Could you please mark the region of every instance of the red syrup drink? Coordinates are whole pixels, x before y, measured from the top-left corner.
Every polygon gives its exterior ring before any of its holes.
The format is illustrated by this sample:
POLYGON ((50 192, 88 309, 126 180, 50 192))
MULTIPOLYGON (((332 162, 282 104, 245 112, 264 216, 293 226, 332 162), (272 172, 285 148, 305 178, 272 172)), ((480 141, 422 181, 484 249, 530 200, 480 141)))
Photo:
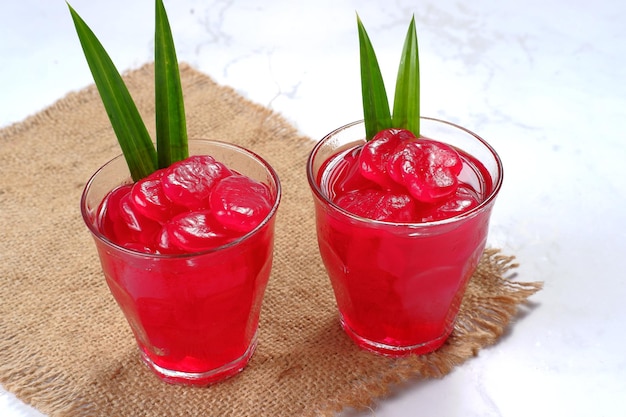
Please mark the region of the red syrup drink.
POLYGON ((491 210, 502 181, 502 165, 495 151, 479 137, 468 131, 452 124, 434 119, 421 118, 422 138, 407 141, 417 142, 405 151, 394 142, 394 152, 385 153, 386 140, 366 144, 363 123, 353 123, 331 133, 321 140, 312 151, 307 164, 308 177, 314 198, 319 250, 333 287, 342 326, 347 334, 361 347, 378 353, 392 356, 427 353, 440 347, 451 333, 468 282, 476 267, 485 247, 491 210), (447 166, 443 173, 436 166, 425 181, 416 181, 414 176, 424 175, 423 165, 434 161, 447 166), (422 163, 419 156, 398 154, 410 152, 417 146, 427 148, 422 163), (454 155, 452 162, 446 159, 449 151, 454 155), (429 180, 437 186, 428 186, 429 180))
POLYGON ((87 184, 81 202, 83 216, 94 238, 108 286, 130 325, 145 363, 162 379, 169 382, 197 385, 205 385, 234 375, 245 367, 256 347, 258 322, 264 293, 272 265, 275 215, 280 199, 280 183, 274 170, 258 156, 242 148, 221 142, 196 140, 189 142, 190 153, 198 155, 159 171, 135 183, 131 183, 124 159, 120 156, 102 167, 87 184))

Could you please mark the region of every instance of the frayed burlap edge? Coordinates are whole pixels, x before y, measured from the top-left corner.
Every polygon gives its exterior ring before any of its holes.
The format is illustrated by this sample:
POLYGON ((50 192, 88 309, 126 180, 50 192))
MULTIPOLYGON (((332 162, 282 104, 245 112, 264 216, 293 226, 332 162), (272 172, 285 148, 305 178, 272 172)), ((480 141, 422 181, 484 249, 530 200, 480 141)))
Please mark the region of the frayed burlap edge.
MULTIPOLYGON (((22 122, 0 130, 0 156, 9 181, 0 182, 0 206, 8 221, 23 225, 19 228, 3 228, 0 272, 3 298, 0 322, 0 381, 6 389, 43 412, 54 416, 165 415, 213 415, 330 416, 346 407, 363 408, 389 393, 390 388, 410 379, 440 378, 502 336, 525 300, 541 288, 541 283, 521 283, 511 280, 515 257, 502 255, 498 249, 487 249, 469 285, 454 332, 442 349, 428 355, 396 359, 381 357, 358 350, 340 329, 330 287, 317 253, 311 201, 303 165, 314 142, 299 134, 284 118, 268 109, 243 98, 233 88, 220 86, 186 65, 181 65, 191 138, 232 133, 227 139, 258 152, 278 170, 284 192, 277 220, 275 262, 261 316, 259 346, 249 366, 240 376, 202 391, 158 383, 140 363, 129 329, 104 284, 93 245, 76 209, 82 185, 98 166, 120 152, 94 85, 72 94, 22 122), (53 205, 42 207, 33 204, 33 192, 40 198, 54 199, 53 205), (48 142, 54 137, 70 139, 51 147, 48 142), (52 299, 44 291, 57 291, 52 299), (79 360, 81 369, 69 364, 79 360)), ((152 68, 150 64, 124 75, 143 115, 153 118, 152 68)))
POLYGON ((348 407, 361 410, 371 407, 374 402, 388 395, 393 387, 409 380, 437 378, 441 378, 449 373, 457 366, 478 355, 479 350, 496 343, 507 330, 511 321, 515 319, 521 306, 527 303, 528 298, 543 288, 543 282, 518 282, 513 280, 512 271, 520 265, 515 262, 515 256, 503 255, 500 249, 487 247, 469 284, 452 334, 443 346, 435 352, 424 355, 414 355, 394 360, 388 369, 360 381, 348 391, 339 393, 336 398, 328 402, 317 412, 310 415, 320 417, 331 417, 348 407))

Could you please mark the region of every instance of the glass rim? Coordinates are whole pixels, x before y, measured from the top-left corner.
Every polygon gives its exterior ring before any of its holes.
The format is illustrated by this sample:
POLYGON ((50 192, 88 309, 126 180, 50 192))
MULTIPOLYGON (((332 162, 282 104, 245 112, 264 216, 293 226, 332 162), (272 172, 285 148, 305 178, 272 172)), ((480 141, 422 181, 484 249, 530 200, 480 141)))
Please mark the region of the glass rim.
POLYGON ((437 118, 421 116, 420 119, 440 123, 459 130, 473 137, 487 149, 496 163, 497 177, 494 182, 491 192, 487 196, 480 204, 465 212, 445 219, 426 222, 394 222, 371 219, 354 214, 336 204, 326 196, 317 183, 313 170, 313 162, 320 149, 327 140, 339 133, 357 125, 365 123, 363 119, 357 120, 337 128, 327 134, 318 141, 310 152, 306 162, 307 179, 315 197, 323 201, 335 211, 355 222, 375 225, 380 227, 399 228, 422 229, 435 226, 453 224, 475 216, 482 212, 493 203, 502 186, 503 180, 503 164, 497 152, 488 142, 478 135, 468 129, 454 123, 437 118))
MULTIPOLYGON (((94 172, 86 183, 81 194, 80 205, 81 214, 84 222, 95 238, 118 251, 140 257, 164 259, 184 259, 219 252, 239 244, 253 236, 270 222, 277 212, 282 195, 282 189, 279 177, 276 171, 266 160, 256 153, 244 147, 223 141, 210 139, 189 139, 189 143, 199 143, 201 142, 215 145, 243 153, 260 163, 267 171, 275 184, 276 194, 271 208, 269 212, 264 218, 262 222, 249 232, 230 242, 214 248, 198 251, 186 253, 160 254, 162 253, 147 253, 127 248, 115 243, 98 230, 91 218, 86 203, 88 192, 100 173, 102 173, 107 167, 124 158, 123 154, 118 155, 109 160, 101 166, 94 172)), ((129 181, 132 181, 129 175, 129 181)))

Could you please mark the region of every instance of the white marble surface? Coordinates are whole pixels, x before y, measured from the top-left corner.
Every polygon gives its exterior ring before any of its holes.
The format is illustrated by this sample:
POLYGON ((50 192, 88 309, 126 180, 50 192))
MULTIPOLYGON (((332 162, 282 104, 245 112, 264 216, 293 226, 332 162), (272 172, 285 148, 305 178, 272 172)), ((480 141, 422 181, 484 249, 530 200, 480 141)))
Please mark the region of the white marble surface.
MULTIPOLYGON (((626 416, 626 279, 621 261, 626 252, 626 176, 622 170, 626 156, 626 3, 613 0, 530 0, 514 2, 439 0, 299 1, 208 0, 170 0, 166 3, 180 58, 252 100, 280 112, 305 134, 317 139, 337 126, 361 117, 355 10, 359 13, 370 34, 389 84, 393 83, 402 42, 411 14, 415 14, 420 42, 423 114, 450 119, 478 132, 497 148, 505 164, 505 185, 496 205, 489 242, 519 257, 519 280, 545 280, 545 289, 533 298, 534 306, 517 321, 503 341, 487 349, 443 379, 409 384, 363 413, 344 412, 344 416, 626 416)), ((91 82, 64 0, 0 0, 0 127, 17 122, 91 82)), ((72 4, 97 33, 122 71, 152 60, 153 0, 72 0, 72 4)), ((0 389, 0 416, 37 416, 41 415, 0 389)))

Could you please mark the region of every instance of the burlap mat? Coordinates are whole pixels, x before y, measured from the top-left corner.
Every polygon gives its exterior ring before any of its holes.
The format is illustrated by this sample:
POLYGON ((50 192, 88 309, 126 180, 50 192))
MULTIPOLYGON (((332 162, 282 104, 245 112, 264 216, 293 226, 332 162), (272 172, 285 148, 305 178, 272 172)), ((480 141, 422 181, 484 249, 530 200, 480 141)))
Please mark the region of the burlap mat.
MULTIPOLYGON (((387 393, 391 386, 409 379, 441 377, 500 337, 526 298, 540 289, 540 283, 520 283, 509 280, 514 259, 489 249, 470 284, 454 334, 443 348, 432 354, 395 360, 360 351, 340 330, 332 292, 317 252, 312 203, 305 175, 305 159, 313 144, 277 114, 246 99, 183 64, 182 73, 190 136, 226 140, 254 149, 275 167, 285 189, 277 220, 275 264, 262 309, 259 346, 246 371, 226 382, 205 388, 173 386, 158 381, 140 361, 130 330, 106 287, 92 240, 79 214, 79 197, 85 182, 97 168, 120 151, 94 86, 67 96, 45 111, 0 131, 0 384, 45 414, 59 416, 329 416, 346 407, 363 407, 387 393)), ((153 126, 153 66, 147 65, 124 76, 149 126, 153 126)))

